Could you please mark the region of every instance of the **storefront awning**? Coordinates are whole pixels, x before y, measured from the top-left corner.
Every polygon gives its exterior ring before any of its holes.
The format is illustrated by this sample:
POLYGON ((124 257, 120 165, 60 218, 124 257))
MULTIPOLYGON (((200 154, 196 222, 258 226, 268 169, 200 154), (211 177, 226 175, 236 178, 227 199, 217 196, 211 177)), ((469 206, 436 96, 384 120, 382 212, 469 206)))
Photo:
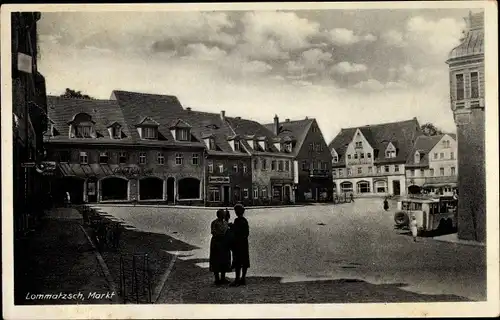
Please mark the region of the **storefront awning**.
POLYGON ((102 177, 115 175, 116 170, 121 166, 117 165, 97 164, 89 164, 87 165, 83 164, 79 164, 59 163, 59 174, 62 176, 75 176, 85 178, 95 177, 100 178, 102 177))

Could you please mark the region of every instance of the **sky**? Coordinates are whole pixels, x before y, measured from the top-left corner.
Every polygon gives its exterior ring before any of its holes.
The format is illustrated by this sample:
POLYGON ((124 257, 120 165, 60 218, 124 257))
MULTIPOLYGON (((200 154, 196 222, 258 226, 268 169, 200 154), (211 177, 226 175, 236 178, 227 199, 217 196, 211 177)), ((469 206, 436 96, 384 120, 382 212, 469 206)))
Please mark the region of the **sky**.
POLYGON ((449 82, 446 61, 448 54, 459 42, 469 9, 330 10, 262 11, 108 12, 44 12, 39 23, 40 55, 38 69, 45 76, 48 94, 59 95, 67 88, 78 90, 95 98, 108 99, 112 90, 124 90, 177 96, 184 107, 216 113, 225 110, 227 116, 239 116, 270 124, 276 113, 281 121, 316 118, 328 144, 342 128, 417 118, 421 124, 431 122, 445 131, 456 132, 449 101, 449 82))

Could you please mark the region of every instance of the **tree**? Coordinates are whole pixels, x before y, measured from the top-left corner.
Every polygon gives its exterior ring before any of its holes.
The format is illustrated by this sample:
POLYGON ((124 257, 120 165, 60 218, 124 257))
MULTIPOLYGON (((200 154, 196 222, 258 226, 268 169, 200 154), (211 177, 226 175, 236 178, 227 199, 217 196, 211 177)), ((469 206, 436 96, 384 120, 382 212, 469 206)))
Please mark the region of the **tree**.
POLYGON ((441 130, 431 123, 426 123, 422 125, 421 124, 421 129, 424 135, 429 136, 433 136, 443 134, 442 130, 441 130))
POLYGON ((85 99, 95 99, 87 95, 81 93, 81 91, 76 91, 69 88, 66 88, 65 93, 59 96, 62 97, 66 98, 85 99))

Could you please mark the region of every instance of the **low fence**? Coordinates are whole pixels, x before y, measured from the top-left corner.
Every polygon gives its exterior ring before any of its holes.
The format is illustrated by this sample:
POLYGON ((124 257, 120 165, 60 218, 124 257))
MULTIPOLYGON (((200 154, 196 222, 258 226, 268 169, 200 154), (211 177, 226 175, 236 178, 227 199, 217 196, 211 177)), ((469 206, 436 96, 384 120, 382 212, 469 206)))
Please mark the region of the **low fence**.
POLYGON ((131 255, 120 255, 120 295, 122 298, 124 303, 134 303, 138 304, 143 303, 152 303, 152 290, 151 271, 149 263, 149 258, 147 254, 136 253, 131 255))

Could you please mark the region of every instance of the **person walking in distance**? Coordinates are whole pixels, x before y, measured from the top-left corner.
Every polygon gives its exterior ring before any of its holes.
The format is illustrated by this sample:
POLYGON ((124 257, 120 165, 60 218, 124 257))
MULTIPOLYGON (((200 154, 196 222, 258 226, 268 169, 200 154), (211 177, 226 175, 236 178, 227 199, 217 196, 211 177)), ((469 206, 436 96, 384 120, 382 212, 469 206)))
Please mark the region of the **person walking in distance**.
POLYGON ((414 242, 417 242, 417 238, 418 230, 416 218, 415 216, 412 216, 410 223, 410 228, 414 242))
POLYGON ((232 228, 233 236, 233 243, 232 247, 233 253, 233 261, 232 266, 235 270, 235 281, 230 285, 233 286, 246 285, 246 276, 247 270, 250 266, 248 237, 249 235, 249 227, 247 219, 243 217, 245 209, 242 204, 237 204, 234 208, 237 217, 234 221, 232 228))
POLYGON ((231 268, 227 252, 226 233, 228 230, 228 224, 225 218, 225 211, 220 208, 217 212, 217 217, 211 224, 211 232, 212 236, 210 244, 209 270, 214 274, 216 286, 230 282, 225 277, 226 272, 231 268))
POLYGON ((387 211, 388 211, 389 207, 389 205, 387 197, 384 199, 383 206, 384 210, 387 211))

